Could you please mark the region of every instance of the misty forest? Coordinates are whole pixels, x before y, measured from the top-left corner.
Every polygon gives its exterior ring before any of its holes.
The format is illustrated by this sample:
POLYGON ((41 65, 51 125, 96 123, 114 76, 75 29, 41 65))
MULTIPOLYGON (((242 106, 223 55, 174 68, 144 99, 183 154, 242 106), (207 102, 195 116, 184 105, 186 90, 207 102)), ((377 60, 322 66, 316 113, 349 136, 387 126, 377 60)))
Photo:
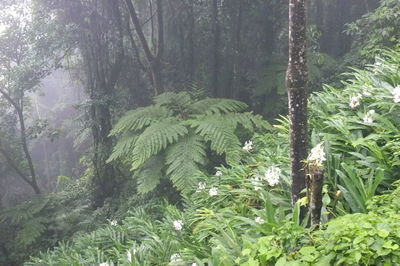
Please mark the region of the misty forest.
POLYGON ((0 266, 69 266, 166 265, 209 266, 400 265, 400 0, 0 0, 0 266))

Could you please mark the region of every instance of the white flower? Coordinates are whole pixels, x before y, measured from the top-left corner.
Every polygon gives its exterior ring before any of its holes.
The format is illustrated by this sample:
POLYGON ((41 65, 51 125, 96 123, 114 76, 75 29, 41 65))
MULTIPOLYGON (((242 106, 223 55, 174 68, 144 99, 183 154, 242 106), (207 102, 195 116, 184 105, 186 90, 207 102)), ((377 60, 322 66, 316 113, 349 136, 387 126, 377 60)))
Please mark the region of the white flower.
POLYGON ((127 253, 127 260, 130 262, 132 262, 132 254, 130 250, 128 250, 127 253))
POLYGON ((198 266, 198 264, 194 262, 194 263, 191 264, 191 266, 198 266))
POLYGON ((204 190, 206 188, 206 184, 204 182, 200 182, 198 183, 198 187, 196 191, 196 192, 200 192, 204 190))
POLYGON ((217 171, 215 174, 215 176, 219 177, 223 175, 222 171, 217 171))
POLYGON ((253 143, 250 139, 249 141, 246 141, 245 144, 242 149, 248 152, 252 150, 253 143))
POLYGON ((356 96, 354 96, 350 97, 350 101, 349 106, 353 109, 360 105, 360 103, 361 95, 359 94, 356 96))
POLYGON ((173 264, 171 263, 176 263, 181 261, 181 255, 176 253, 174 254, 172 254, 170 258, 170 263, 173 264))
POLYGON ((310 162, 314 162, 318 164, 322 164, 325 160, 326 162, 325 154, 324 150, 323 143, 321 143, 319 144, 313 148, 312 149, 307 159, 309 163, 310 162))
POLYGON ((256 223, 260 224, 264 224, 265 222, 265 220, 260 217, 256 217, 255 220, 256 223))
POLYGON ((258 191, 262 189, 261 186, 262 186, 261 179, 257 177, 253 177, 255 178, 251 178, 250 181, 253 186, 254 186, 254 190, 258 191))
POLYGON ((211 189, 210 187, 209 194, 210 196, 214 196, 218 195, 218 188, 214 187, 212 187, 211 189))
POLYGON ((271 167, 269 167, 265 173, 263 179, 267 181, 270 186, 272 187, 278 184, 280 179, 280 177, 281 169, 273 166, 271 167))
POLYGON ((366 114, 363 119, 363 122, 367 124, 372 124, 373 122, 373 117, 375 113, 375 110, 369 110, 366 114))
POLYGON ((177 220, 173 221, 173 226, 175 230, 180 231, 183 229, 183 224, 182 220, 177 220))
POLYGON ((104 263, 100 263, 99 266, 109 266, 111 265, 107 262, 102 262, 104 263))
POLYGON ((365 89, 362 94, 366 97, 370 97, 373 95, 367 90, 369 89, 365 89))
POLYGON ((392 93, 394 97, 394 102, 396 103, 400 103, 400 85, 396 86, 393 90, 392 93))
POLYGON ((112 220, 111 222, 110 220, 110 225, 113 226, 117 226, 117 224, 118 224, 116 220, 112 220))

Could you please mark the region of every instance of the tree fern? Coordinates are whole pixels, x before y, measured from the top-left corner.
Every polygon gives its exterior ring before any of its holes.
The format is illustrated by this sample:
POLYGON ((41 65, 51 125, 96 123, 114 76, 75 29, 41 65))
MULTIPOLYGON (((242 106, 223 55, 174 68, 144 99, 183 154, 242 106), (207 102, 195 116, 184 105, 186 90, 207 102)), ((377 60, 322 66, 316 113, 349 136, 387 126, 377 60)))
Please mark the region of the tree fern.
POLYGON ((156 187, 160 182, 160 180, 163 176, 164 161, 164 157, 160 155, 159 155, 151 157, 149 160, 147 160, 144 166, 140 172, 139 172, 137 177, 138 183, 138 191, 142 194, 144 194, 151 191, 155 189, 156 187))
POLYGON ((119 140, 116 144, 113 149, 113 152, 107 161, 108 163, 112 161, 117 159, 122 158, 125 156, 129 156, 132 150, 134 149, 136 141, 138 138, 138 136, 134 134, 130 133, 125 133, 119 140))
POLYGON ((127 112, 118 122, 113 128, 110 135, 116 135, 122 133, 120 132, 135 131, 140 130, 149 125, 154 121, 161 120, 170 116, 170 110, 164 107, 160 106, 151 105, 151 106, 146 107, 127 112))
POLYGON ((207 141, 210 141, 211 145, 211 149, 215 151, 219 154, 223 154, 232 149, 240 149, 240 142, 238 138, 234 133, 235 125, 235 121, 228 119, 227 121, 226 116, 220 115, 214 115, 210 116, 204 116, 196 120, 192 120, 192 127, 195 128, 195 132, 201 136, 207 141))
POLYGON ((248 108, 247 104, 244 103, 236 100, 226 99, 211 98, 207 98, 197 102, 192 105, 192 109, 197 113, 201 114, 205 113, 206 114, 215 114, 223 112, 223 113, 236 112, 241 112, 247 109, 248 108))
POLYGON ((177 141, 180 136, 183 136, 188 133, 187 128, 181 124, 179 120, 173 118, 169 118, 164 120, 157 123, 151 125, 144 130, 135 143, 135 147, 132 152, 132 168, 133 170, 137 169, 148 159, 152 156, 160 152, 161 150, 166 148, 168 144, 171 144, 177 141))
POLYGON ((45 231, 46 228, 44 224, 47 220, 43 217, 37 217, 29 220, 23 223, 20 231, 18 231, 17 238, 19 245, 23 246, 27 246, 31 244, 36 241, 41 234, 45 231))
POLYGON ((179 190, 186 192, 191 189, 194 185, 196 181, 193 177, 195 171, 199 170, 199 166, 204 165, 206 161, 206 146, 200 137, 192 133, 184 137, 178 142, 172 145, 167 149, 166 154, 167 173, 171 178, 172 181, 179 190))
POLYGON ((206 164, 207 151, 213 151, 220 155, 225 155, 225 160, 229 163, 239 162, 241 154, 241 142, 236 134, 239 125, 251 133, 257 128, 265 129, 269 124, 260 117, 246 111, 247 105, 239 101, 228 99, 217 99, 207 98, 200 100, 194 99, 189 92, 168 92, 155 97, 153 105, 128 112, 115 126, 111 134, 119 137, 118 143, 114 146, 114 150, 108 161, 110 162, 117 159, 130 163, 131 169, 138 181, 138 190, 142 193, 149 192, 157 186, 163 174, 171 180, 175 187, 184 192, 191 190, 196 181, 194 173, 206 164), (166 159, 162 162, 160 158, 166 159))

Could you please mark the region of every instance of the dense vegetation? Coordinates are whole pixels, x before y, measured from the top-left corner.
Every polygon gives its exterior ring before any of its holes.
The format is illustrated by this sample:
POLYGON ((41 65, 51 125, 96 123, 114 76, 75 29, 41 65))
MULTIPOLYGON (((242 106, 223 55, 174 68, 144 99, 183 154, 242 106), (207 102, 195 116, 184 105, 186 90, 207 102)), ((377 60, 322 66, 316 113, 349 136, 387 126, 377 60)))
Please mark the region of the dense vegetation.
MULTIPOLYGON (((293 137, 299 136, 290 120, 293 110, 287 111, 287 89, 296 89, 285 74, 288 63, 288 24, 288 6, 280 1, 119 0, 77 1, 49 0, 24 0, 19 3, 0 1, 0 5, 5 11, 0 20, 0 265, 224 265, 400 265, 400 45, 400 5, 397 0, 337 1, 320 0, 308 1, 307 55, 308 79, 308 112, 303 114, 309 127, 304 133, 309 143, 299 152, 306 155, 299 170, 306 174, 306 185, 295 196, 293 189, 293 137), (64 94, 51 110, 42 111, 38 93, 47 79, 59 71, 81 89, 64 88, 64 94), (73 113, 67 98, 77 92, 86 95, 77 102, 73 113), (64 123, 56 123, 58 113, 64 123)), ((56 80, 51 86, 62 86, 56 80)))

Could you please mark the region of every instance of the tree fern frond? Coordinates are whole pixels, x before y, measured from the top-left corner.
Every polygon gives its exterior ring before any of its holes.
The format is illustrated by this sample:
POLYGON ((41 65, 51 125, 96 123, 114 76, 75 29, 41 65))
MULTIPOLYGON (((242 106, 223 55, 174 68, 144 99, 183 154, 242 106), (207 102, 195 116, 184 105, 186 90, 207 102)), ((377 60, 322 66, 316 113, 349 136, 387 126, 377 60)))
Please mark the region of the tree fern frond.
POLYGON ((14 207, 9 208, 1 212, 0 218, 0 222, 4 222, 4 221, 8 220, 12 223, 17 224, 22 223, 33 218, 37 214, 45 208, 48 203, 50 199, 47 195, 40 195, 30 200, 20 204, 14 207))
POLYGON ((194 134, 189 134, 182 138, 176 143, 167 149, 166 153, 167 175, 169 175, 174 185, 180 190, 185 193, 186 192, 193 187, 196 181, 194 177, 194 173, 199 169, 199 165, 204 165, 206 160, 206 146, 202 141, 200 137, 194 134))
POLYGON ((114 145, 113 151, 109 158, 108 157, 107 163, 111 162, 117 159, 124 158, 122 157, 127 156, 131 153, 134 148, 134 146, 138 137, 137 135, 127 133, 123 137, 119 139, 115 146, 114 145))
POLYGON ((36 217, 38 218, 31 219, 26 222, 23 224, 21 229, 18 233, 17 237, 17 241, 23 246, 27 246, 31 244, 44 232, 46 228, 44 224, 43 223, 45 222, 45 218, 41 217, 36 217))
POLYGON ((164 165, 164 157, 160 155, 158 155, 150 158, 149 158, 143 166, 137 177, 138 187, 138 191, 140 194, 144 194, 154 190, 159 183, 163 175, 162 172, 164 165))
POLYGON ((262 129, 272 129, 271 125, 266 121, 259 115, 254 115, 253 113, 249 112, 245 112, 243 113, 232 113, 226 114, 224 115, 225 119, 232 121, 232 123, 235 123, 235 128, 237 124, 243 125, 242 126, 246 129, 247 129, 253 132, 255 128, 262 129))
POLYGON ((248 108, 247 104, 244 103, 239 101, 230 99, 212 98, 208 98, 198 101, 191 106, 192 110, 199 114, 213 114, 235 112, 241 112, 248 108))
POLYGON ((235 121, 231 119, 226 119, 225 115, 213 115, 209 116, 204 116, 195 120, 192 120, 191 125, 195 130, 196 133, 205 138, 206 141, 210 141, 211 145, 211 149, 215 151, 219 154, 222 154, 235 149, 240 149, 240 142, 234 132, 236 126, 235 121))
POLYGON ((132 152, 132 170, 138 169, 147 159, 156 154, 167 147, 167 145, 176 142, 180 136, 185 136, 188 132, 187 128, 181 124, 179 120, 172 118, 163 120, 161 122, 148 126, 138 138, 135 144, 135 147, 132 152))
POLYGON ((169 92, 163 93, 159 95, 154 98, 154 103, 159 106, 165 106, 178 105, 183 107, 187 107, 191 105, 192 101, 192 100, 189 93, 184 91, 179 93, 173 92, 169 92))
POLYGON ((110 135, 117 135, 123 132, 140 130, 149 125, 154 121, 161 120, 166 118, 170 116, 170 112, 166 107, 152 105, 147 107, 141 108, 127 112, 116 124, 111 131, 110 135))

